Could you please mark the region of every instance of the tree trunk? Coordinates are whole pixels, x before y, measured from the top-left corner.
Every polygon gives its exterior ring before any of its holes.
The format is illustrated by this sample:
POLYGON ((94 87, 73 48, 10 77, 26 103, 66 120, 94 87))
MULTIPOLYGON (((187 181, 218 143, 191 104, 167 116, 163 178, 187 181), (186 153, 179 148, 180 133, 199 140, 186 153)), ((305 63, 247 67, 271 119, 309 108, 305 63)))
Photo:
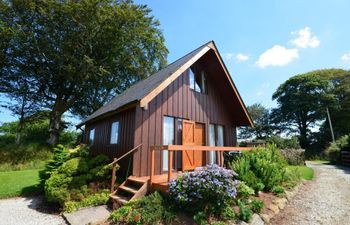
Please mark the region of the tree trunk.
POLYGON ((307 136, 307 130, 306 123, 304 127, 304 124, 300 129, 300 137, 299 142, 300 140, 300 145, 303 149, 307 149, 309 146, 309 142, 307 136))
POLYGON ((25 106, 27 102, 27 98, 26 94, 24 94, 22 99, 21 106, 19 113, 20 116, 16 131, 16 139, 15 141, 16 145, 20 145, 22 140, 22 132, 24 127, 25 113, 25 106))
POLYGON ((61 120, 64 112, 62 111, 64 110, 59 110, 58 107, 54 107, 50 115, 49 134, 49 139, 48 137, 47 143, 52 146, 54 146, 58 143, 59 137, 60 134, 63 129, 61 120))
POLYGON ((21 117, 17 126, 16 135, 16 139, 15 141, 16 145, 20 145, 22 141, 22 131, 24 126, 24 122, 22 118, 21 117))

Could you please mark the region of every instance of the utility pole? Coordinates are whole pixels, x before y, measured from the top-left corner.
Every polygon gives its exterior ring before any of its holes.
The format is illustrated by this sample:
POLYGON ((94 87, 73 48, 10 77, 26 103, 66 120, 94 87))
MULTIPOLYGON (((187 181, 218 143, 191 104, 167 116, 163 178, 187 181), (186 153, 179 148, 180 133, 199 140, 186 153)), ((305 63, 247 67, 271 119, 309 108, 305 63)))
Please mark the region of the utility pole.
POLYGON ((326 107, 327 114, 330 128, 332 137, 332 141, 335 142, 335 139, 333 129, 330 115, 328 107, 326 107))

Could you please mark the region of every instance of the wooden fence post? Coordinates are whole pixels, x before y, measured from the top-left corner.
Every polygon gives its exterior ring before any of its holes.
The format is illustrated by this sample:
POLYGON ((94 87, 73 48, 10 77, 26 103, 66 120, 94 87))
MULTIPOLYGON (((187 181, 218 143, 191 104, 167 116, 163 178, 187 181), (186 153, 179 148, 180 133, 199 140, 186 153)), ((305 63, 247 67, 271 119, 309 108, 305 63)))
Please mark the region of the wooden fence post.
POLYGON ((168 149, 168 181, 169 183, 172 175, 172 165, 173 151, 171 150, 169 151, 168 149))
MULTIPOLYGON (((112 174, 111 189, 111 193, 113 193, 115 191, 114 188, 116 180, 116 163, 113 163, 112 166, 112 174)), ((114 161, 117 159, 115 158, 112 160, 114 161)))
POLYGON ((154 173, 154 155, 155 155, 154 153, 155 149, 154 151, 154 146, 151 146, 150 149, 151 153, 150 164, 150 186, 152 186, 154 173))

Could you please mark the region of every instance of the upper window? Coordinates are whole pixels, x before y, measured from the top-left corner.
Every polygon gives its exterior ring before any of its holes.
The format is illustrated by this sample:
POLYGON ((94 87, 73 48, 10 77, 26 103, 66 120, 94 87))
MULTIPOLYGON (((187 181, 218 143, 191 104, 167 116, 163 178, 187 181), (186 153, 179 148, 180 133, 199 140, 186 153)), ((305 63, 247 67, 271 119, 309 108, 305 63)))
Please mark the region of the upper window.
POLYGON ((116 144, 118 143, 119 131, 119 122, 117 121, 118 122, 113 122, 111 128, 111 133, 110 144, 116 144))
POLYGON ((89 135, 89 143, 91 146, 94 142, 95 136, 95 128, 94 128, 90 130, 89 135))
POLYGON ((205 72, 202 70, 195 70, 195 68, 191 67, 189 70, 189 78, 190 88, 195 91, 201 93, 206 93, 206 79, 205 72))

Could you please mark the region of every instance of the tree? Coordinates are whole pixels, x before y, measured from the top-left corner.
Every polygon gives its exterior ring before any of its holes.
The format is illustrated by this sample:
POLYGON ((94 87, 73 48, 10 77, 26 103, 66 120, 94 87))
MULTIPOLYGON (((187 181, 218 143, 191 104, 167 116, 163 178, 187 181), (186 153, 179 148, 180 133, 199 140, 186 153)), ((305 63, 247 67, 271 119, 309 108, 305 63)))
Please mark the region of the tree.
POLYGON ((285 131, 293 133, 298 133, 301 147, 304 148, 308 148, 310 144, 309 138, 311 133, 311 128, 320 125, 321 121, 326 119, 326 107, 335 108, 336 96, 334 93, 335 86, 330 82, 330 78, 335 76, 340 73, 344 73, 344 70, 330 69, 327 70, 318 70, 295 76, 289 79, 284 83, 278 87, 272 98, 277 101, 278 107, 273 110, 272 115, 274 122, 281 124, 285 131))
POLYGON ((251 138, 255 137, 257 139, 265 139, 265 138, 273 133, 273 128, 271 124, 270 123, 270 111, 266 108, 260 104, 254 104, 252 105, 247 107, 247 109, 254 123, 254 127, 246 127, 240 128, 239 133, 239 137, 243 139, 251 138))
POLYGON ((6 88, 1 87, 0 91, 15 89, 16 85, 21 77, 25 77, 37 98, 41 108, 51 110, 49 128, 50 136, 47 142, 53 145, 57 143, 59 135, 63 129, 61 120, 64 113, 70 111, 84 117, 92 112, 116 95, 125 90, 128 86, 153 73, 165 64, 168 51, 164 45, 164 39, 159 27, 159 22, 150 15, 151 10, 143 5, 137 5, 130 1, 95 0, 81 1, 38 1, 30 0, 25 2, 19 1, 1 1, 0 6, 0 36, 4 42, 0 44, 0 57, 3 59, 0 64, 0 81, 6 88))

